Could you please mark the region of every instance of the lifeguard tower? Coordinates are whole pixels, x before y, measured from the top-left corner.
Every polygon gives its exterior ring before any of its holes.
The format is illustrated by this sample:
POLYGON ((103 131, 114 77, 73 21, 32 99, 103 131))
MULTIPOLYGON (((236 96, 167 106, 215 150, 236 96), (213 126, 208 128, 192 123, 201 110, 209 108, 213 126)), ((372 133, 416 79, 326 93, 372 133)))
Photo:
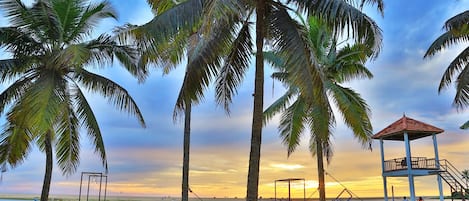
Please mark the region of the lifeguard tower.
POLYGON ((444 130, 428 124, 404 116, 398 120, 374 135, 372 139, 378 139, 380 143, 381 159, 385 201, 388 201, 387 184, 387 177, 408 177, 410 196, 410 201, 415 201, 415 195, 414 176, 421 176, 436 175, 438 183, 439 195, 440 201, 444 200, 443 194, 442 181, 443 180, 450 186, 451 194, 455 192, 460 192, 463 194, 468 192, 468 182, 457 169, 446 160, 440 160, 438 155, 437 138, 437 134, 443 133, 444 130), (432 136, 434 151, 434 158, 420 157, 414 157, 411 153, 410 141, 432 136), (385 160, 384 142, 385 140, 396 141, 403 141, 405 145, 405 151, 406 155, 400 158, 389 159, 385 160))

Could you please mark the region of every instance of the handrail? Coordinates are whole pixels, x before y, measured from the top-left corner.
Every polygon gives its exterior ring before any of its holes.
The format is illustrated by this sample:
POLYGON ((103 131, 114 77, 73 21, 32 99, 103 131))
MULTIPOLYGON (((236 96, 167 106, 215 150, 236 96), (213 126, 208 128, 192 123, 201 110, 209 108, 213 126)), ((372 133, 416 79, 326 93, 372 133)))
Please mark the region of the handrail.
MULTIPOLYGON (((433 158, 419 157, 411 157, 411 164, 410 164, 412 169, 432 169, 437 170, 437 164, 435 159, 433 158)), ((384 161, 384 171, 386 172, 388 171, 403 170, 407 169, 407 166, 406 157, 402 157, 400 158, 396 158, 389 160, 384 161)))
POLYGON ((440 169, 445 168, 442 170, 444 170, 450 173, 450 174, 460 186, 461 187, 467 190, 468 188, 469 190, 468 180, 465 178, 463 176, 462 172, 461 172, 454 167, 448 160, 444 159, 443 159, 439 161, 440 169), (442 162, 444 163, 443 167, 441 166, 442 162))

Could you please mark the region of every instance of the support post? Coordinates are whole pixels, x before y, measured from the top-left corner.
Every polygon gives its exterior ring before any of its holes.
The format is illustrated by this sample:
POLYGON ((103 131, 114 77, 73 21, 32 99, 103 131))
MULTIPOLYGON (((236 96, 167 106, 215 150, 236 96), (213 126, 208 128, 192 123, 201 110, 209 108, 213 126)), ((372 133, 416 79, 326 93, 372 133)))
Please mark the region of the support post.
POLYGON ((383 179, 384 195, 384 201, 388 201, 387 188, 387 179, 385 175, 384 177, 385 165, 384 160, 385 162, 384 155, 384 142, 382 138, 380 140, 380 148, 381 158, 382 174, 383 179))
POLYGON ((275 196, 277 195, 276 192, 276 187, 277 179, 274 183, 274 200, 277 201, 277 197, 275 196))
MULTIPOLYGON (((439 171, 440 167, 440 162, 439 158, 437 142, 437 138, 435 133, 433 133, 432 136, 433 144, 434 146, 435 160, 436 167, 439 171)), ((441 174, 437 174, 437 179, 439 191, 439 197, 440 201, 444 201, 443 189, 442 184, 442 179, 440 175, 441 174)))
POLYGON ((412 171, 411 154, 410 144, 407 131, 404 134, 404 138, 406 151, 406 155, 407 171, 409 183, 410 199, 411 201, 415 201, 415 194, 414 179, 412 171))

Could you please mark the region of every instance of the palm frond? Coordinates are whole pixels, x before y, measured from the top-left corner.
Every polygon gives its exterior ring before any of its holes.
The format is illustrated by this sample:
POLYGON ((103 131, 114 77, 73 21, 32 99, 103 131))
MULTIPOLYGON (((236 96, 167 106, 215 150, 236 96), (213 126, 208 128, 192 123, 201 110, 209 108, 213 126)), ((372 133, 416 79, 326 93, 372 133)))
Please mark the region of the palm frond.
POLYGON ((341 83, 355 79, 360 79, 365 78, 369 79, 373 78, 373 74, 364 66, 368 58, 369 53, 371 51, 368 46, 361 44, 357 43, 351 46, 347 45, 343 47, 335 54, 334 65, 328 66, 328 70, 337 82, 341 83))
POLYGON ((125 111, 134 116, 138 119, 141 126, 145 127, 145 122, 141 112, 136 103, 127 91, 122 87, 116 83, 102 76, 83 70, 81 71, 76 73, 75 77, 77 81, 85 86, 90 91, 98 93, 106 98, 109 102, 117 107, 120 111, 125 111))
POLYGON ((359 94, 349 88, 343 87, 337 84, 332 83, 328 83, 327 86, 334 101, 343 117, 343 119, 347 126, 352 129, 355 137, 361 143, 364 148, 371 142, 372 130, 372 125, 369 116, 371 111, 366 103, 359 94))
POLYGON ((149 22, 139 27, 139 29, 142 29, 146 35, 147 39, 150 38, 157 39, 157 45, 159 41, 164 41, 168 38, 176 34, 179 30, 184 29, 192 29, 199 23, 202 18, 202 14, 204 5, 204 0, 189 0, 176 5, 171 9, 167 10, 154 18, 149 22))
POLYGON ((60 41, 62 34, 61 35, 62 28, 60 25, 60 21, 55 11, 52 6, 52 1, 36 1, 30 9, 31 18, 35 21, 29 25, 28 29, 34 30, 33 33, 35 33, 39 41, 43 42, 50 41, 60 41))
POLYGON ((14 27, 0 27, 0 46, 5 48, 6 51, 11 53, 17 59, 23 62, 28 63, 29 61, 34 59, 34 56, 41 55, 44 53, 42 46, 43 46, 42 42, 38 41, 34 38, 32 33, 20 28, 14 27))
POLYGON ((326 93, 321 96, 316 97, 309 101, 310 106, 307 115, 309 120, 307 123, 310 129, 311 135, 314 135, 321 139, 327 139, 330 135, 335 125, 335 118, 333 113, 332 108, 329 102, 326 93))
POLYGON ((469 63, 466 63, 466 64, 461 72, 458 76, 456 80, 456 95, 455 95, 453 104, 459 109, 465 108, 465 107, 469 106, 469 63))
MULTIPOLYGON (((79 164, 80 141, 79 140, 79 121, 75 113, 73 108, 73 104, 71 99, 70 94, 67 93, 66 99, 60 107, 61 113, 58 117, 57 115, 56 124, 54 127, 54 131, 56 132, 56 137, 57 141, 55 142, 57 163, 61 169, 64 174, 68 176, 75 172, 79 164)), ((64 87, 62 90, 67 91, 64 87)), ((65 88, 68 85, 64 85, 65 88)))
POLYGON ((271 64, 271 66, 275 69, 279 71, 285 71, 285 64, 284 60, 278 53, 271 51, 264 51, 263 56, 264 54, 264 60, 271 64))
MULTIPOLYGON (((368 16, 359 9, 350 4, 346 1, 340 0, 324 0, 322 1, 315 1, 308 4, 303 4, 309 10, 310 14, 321 18, 331 25, 330 27, 333 29, 333 33, 341 35, 343 33, 346 37, 353 38, 360 42, 368 45, 373 51, 372 58, 376 58, 379 54, 382 47, 382 32, 378 25, 368 16)), ((378 1, 378 8, 382 9, 382 1, 378 1)))
POLYGON ((0 95, 0 114, 3 114, 4 111, 6 107, 7 107, 12 103, 16 102, 16 100, 20 99, 27 90, 32 84, 32 78, 28 77, 24 77, 26 78, 19 79, 5 89, 0 95))
POLYGON ((438 90, 440 92, 451 84, 452 80, 453 77, 458 73, 462 71, 466 68, 469 63, 469 47, 468 47, 462 51, 450 64, 446 69, 441 79, 440 84, 438 90))
POLYGON ((384 15, 384 1, 382 0, 360 0, 361 2, 359 9, 362 10, 364 5, 372 5, 372 6, 376 5, 377 7, 378 13, 379 11, 382 16, 384 15))
POLYGON ((284 8, 281 7, 277 9, 273 9, 268 21, 272 22, 270 29, 272 35, 278 36, 278 40, 275 42, 274 47, 285 61, 285 66, 288 67, 288 70, 292 84, 299 87, 303 96, 311 97, 311 98, 323 93, 322 90, 322 76, 320 71, 316 68, 317 62, 315 58, 308 52, 308 44, 306 40, 306 31, 294 20, 291 17, 284 8))
POLYGON ((23 95, 20 102, 15 105, 21 107, 21 111, 15 111, 18 115, 23 115, 28 118, 29 125, 33 125, 33 127, 25 127, 29 129, 34 128, 34 133, 44 133, 52 129, 56 118, 60 112, 60 106, 65 99, 64 91, 60 90, 59 86, 64 82, 54 70, 42 70, 37 77, 28 89, 23 95))
POLYGON ((73 98, 77 105, 75 105, 78 118, 82 121, 82 125, 87 131, 88 136, 93 144, 95 148, 95 152, 98 153, 101 158, 102 163, 105 168, 107 174, 108 167, 105 149, 101 131, 100 130, 99 125, 95 116, 90 106, 83 93, 79 87, 74 87, 72 94, 74 94, 73 98))
POLYGON ((87 48, 85 44, 71 44, 58 52, 52 56, 53 63, 57 65, 57 66, 61 66, 62 68, 73 69, 76 67, 80 68, 87 64, 90 61, 92 52, 87 48))
POLYGON ((9 21, 12 27, 21 27, 28 26, 32 21, 32 16, 30 12, 26 6, 22 1, 18 0, 0 0, 0 7, 3 11, 6 17, 9 18, 9 21))
POLYGON ((9 164, 13 168, 23 163, 26 158, 31 150, 31 142, 33 141, 32 137, 25 129, 21 129, 19 125, 12 122, 7 122, 4 129, 0 135, 0 164, 4 165, 9 164))
POLYGON ((85 7, 85 6, 80 4, 81 7, 75 8, 81 11, 80 15, 74 17, 76 21, 75 23, 67 33, 66 38, 64 38, 64 42, 81 42, 85 37, 89 35, 96 25, 102 20, 108 18, 117 19, 117 14, 115 10, 109 2, 109 1, 105 0, 105 1, 94 3, 92 3, 85 7))
POLYGON ((86 48, 90 50, 90 58, 88 59, 90 63, 94 63, 100 65, 98 66, 103 66, 107 64, 112 64, 114 57, 118 59, 118 60, 125 68, 129 72, 134 76, 140 81, 143 81, 148 75, 148 69, 138 66, 139 53, 137 49, 134 47, 126 45, 121 45, 117 43, 117 38, 109 35, 104 34, 99 36, 94 40, 90 41, 86 43, 86 48))
POLYGON ((264 110, 263 115, 264 117, 263 124, 266 125, 268 121, 272 119, 275 115, 281 112, 286 110, 289 105, 291 100, 294 98, 297 93, 297 91, 291 88, 286 91, 286 92, 267 108, 264 110))
POLYGON ((243 80, 246 73, 248 69, 253 47, 252 40, 249 29, 249 23, 244 23, 238 33, 237 37, 233 42, 228 55, 222 68, 217 78, 215 90, 217 103, 223 106, 229 114, 229 105, 231 104, 233 96, 237 94, 237 89, 240 85, 243 80))
POLYGON ((446 21, 444 26, 445 30, 455 30, 455 31, 464 29, 468 29, 469 21, 469 10, 466 10, 452 17, 446 21))
POLYGON ((203 97, 203 92, 209 85, 214 77, 218 74, 219 68, 222 64, 223 57, 226 55, 227 48, 232 41, 233 21, 226 23, 228 21, 221 21, 214 24, 212 28, 212 33, 208 34, 201 34, 197 32, 190 37, 187 46, 187 56, 188 62, 186 68, 186 72, 182 86, 175 107, 174 118, 178 117, 178 112, 182 112, 187 104, 191 104, 198 103, 203 97))
POLYGON ((288 151, 288 155, 294 152, 300 142, 300 139, 304 129, 304 123, 306 120, 306 116, 307 104, 302 99, 298 99, 282 113, 280 123, 278 127, 283 144, 287 146, 288 151))
POLYGON ((455 35, 452 31, 448 31, 439 36, 430 46, 424 56, 424 58, 429 57, 434 55, 438 52, 453 45, 460 43, 463 43, 469 41, 469 30, 465 33, 467 34, 463 34, 455 35))
POLYGON ((175 6, 177 1, 173 0, 147 0, 147 2, 151 7, 154 11, 156 15, 159 15, 168 10, 174 7, 175 6))
POLYGON ((25 62, 23 64, 23 60, 17 59, 3 59, 5 60, 0 60, 0 79, 1 79, 3 83, 10 81, 23 75, 26 76, 30 76, 32 70, 30 70, 31 67, 29 63, 25 62))

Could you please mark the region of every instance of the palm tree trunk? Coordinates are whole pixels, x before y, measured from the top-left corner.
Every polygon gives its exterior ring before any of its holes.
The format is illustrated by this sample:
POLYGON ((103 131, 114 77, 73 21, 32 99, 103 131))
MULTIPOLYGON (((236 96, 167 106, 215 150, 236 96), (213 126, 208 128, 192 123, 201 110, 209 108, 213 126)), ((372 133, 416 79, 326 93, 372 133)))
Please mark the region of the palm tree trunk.
POLYGON ((263 111, 263 98, 264 90, 263 92, 264 82, 264 65, 263 50, 264 38, 265 0, 258 0, 256 8, 257 17, 256 22, 256 61, 255 80, 254 99, 251 142, 250 153, 248 176, 247 188, 247 192, 246 201, 253 201, 257 200, 258 196, 259 173, 262 129, 263 111))
POLYGON ((46 162, 46 166, 45 173, 42 190, 41 197, 41 201, 48 201, 49 192, 50 188, 52 172, 53 164, 52 148, 51 139, 51 135, 49 131, 46 133, 45 140, 45 144, 46 162))
POLYGON ((185 116, 184 129, 184 142, 183 147, 184 145, 183 156, 183 168, 182 189, 182 201, 188 201, 189 183, 189 164, 190 144, 190 133, 191 113, 191 103, 190 102, 186 104, 184 116, 185 116))
POLYGON ((324 201, 326 200, 325 187, 325 175, 323 159, 323 148, 321 140, 317 139, 316 140, 317 148, 316 152, 318 170, 319 196, 319 201, 324 201))

